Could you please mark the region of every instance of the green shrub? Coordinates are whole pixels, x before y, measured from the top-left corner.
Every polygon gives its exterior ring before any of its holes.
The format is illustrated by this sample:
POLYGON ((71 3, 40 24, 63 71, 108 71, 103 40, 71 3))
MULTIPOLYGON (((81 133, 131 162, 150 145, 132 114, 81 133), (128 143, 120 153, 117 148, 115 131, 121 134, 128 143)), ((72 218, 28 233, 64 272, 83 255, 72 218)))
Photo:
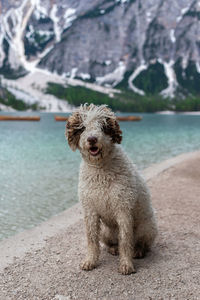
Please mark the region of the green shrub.
POLYGON ((32 104, 28 104, 21 100, 16 99, 16 97, 14 95, 4 88, 2 89, 1 87, 0 102, 0 103, 5 104, 3 105, 9 106, 15 109, 20 111, 24 111, 29 109, 34 110, 38 110, 38 106, 37 103, 32 104))
POLYGON ((85 103, 93 103, 97 105, 106 104, 115 111, 128 112, 154 112, 167 110, 178 111, 195 111, 200 110, 200 97, 192 97, 184 99, 165 99, 159 94, 143 96, 136 94, 129 90, 123 89, 120 94, 115 94, 113 98, 108 95, 79 86, 72 86, 64 87, 63 85, 49 82, 46 92, 66 101, 70 104, 76 106, 85 103))
POLYGON ((113 103, 115 102, 115 98, 110 98, 108 95, 79 86, 74 87, 74 86, 65 87, 59 84, 49 82, 48 85, 46 92, 50 94, 52 94, 61 99, 67 100, 69 104, 76 106, 78 106, 83 103, 87 102, 88 104, 93 103, 97 105, 100 104, 105 104, 109 105, 113 107, 113 103))

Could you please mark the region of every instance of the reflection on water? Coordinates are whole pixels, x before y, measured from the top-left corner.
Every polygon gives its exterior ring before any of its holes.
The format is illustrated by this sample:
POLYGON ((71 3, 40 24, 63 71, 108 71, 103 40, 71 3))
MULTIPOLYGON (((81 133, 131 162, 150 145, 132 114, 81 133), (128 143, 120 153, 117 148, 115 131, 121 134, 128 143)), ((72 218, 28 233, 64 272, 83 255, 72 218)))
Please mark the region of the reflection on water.
MULTIPOLYGON (((77 192, 78 171, 80 160, 80 156, 78 152, 72 152, 69 148, 64 136, 65 126, 65 122, 55 122, 53 119, 53 114, 41 114, 42 117, 40 122, 0 122, 0 239, 16 233, 25 229, 32 227, 69 207, 78 201, 77 192)), ((200 149, 200 116, 174 115, 164 115, 144 114, 142 122, 122 122, 121 127, 123 131, 123 140, 122 144, 128 154, 141 170, 142 169, 154 163, 178 154, 184 152, 200 149)))

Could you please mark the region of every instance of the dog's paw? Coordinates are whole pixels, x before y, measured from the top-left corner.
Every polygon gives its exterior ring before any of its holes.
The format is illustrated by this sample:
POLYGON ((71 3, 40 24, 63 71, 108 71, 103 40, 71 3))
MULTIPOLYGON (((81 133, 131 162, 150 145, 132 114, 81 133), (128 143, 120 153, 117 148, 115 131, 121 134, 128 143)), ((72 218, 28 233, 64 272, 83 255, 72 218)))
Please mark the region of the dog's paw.
POLYGON ((83 261, 80 265, 80 267, 82 270, 89 271, 95 268, 96 266, 96 265, 93 261, 89 260, 88 261, 87 259, 83 261))
POLYGON ((141 242, 137 242, 136 246, 135 244, 134 253, 134 258, 144 258, 147 252, 150 250, 147 244, 143 241, 141 242))
POLYGON ((119 268, 119 273, 120 273, 124 275, 129 275, 133 273, 136 273, 136 271, 132 263, 130 261, 129 263, 125 262, 121 262, 119 268))
POLYGON ((134 254, 134 258, 139 259, 141 259, 145 257, 145 251, 142 249, 137 249, 134 254))
POLYGON ((118 246, 112 246, 107 248, 108 253, 110 253, 110 254, 115 256, 118 255, 119 255, 118 246))

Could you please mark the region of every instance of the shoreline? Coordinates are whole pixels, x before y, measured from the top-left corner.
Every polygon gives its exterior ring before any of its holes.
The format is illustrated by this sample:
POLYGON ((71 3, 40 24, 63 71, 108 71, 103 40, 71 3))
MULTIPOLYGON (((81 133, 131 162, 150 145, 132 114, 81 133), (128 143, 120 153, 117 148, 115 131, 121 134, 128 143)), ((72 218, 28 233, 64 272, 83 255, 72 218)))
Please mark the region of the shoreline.
MULTIPOLYGON (((71 226, 80 221, 83 217, 80 202, 70 208, 33 228, 22 232, 1 241, 0 244, 1 261, 0 264, 0 273, 5 268, 14 262, 16 258, 23 258, 27 252, 34 252, 41 248, 45 246, 46 241, 50 238, 56 236, 65 231, 71 226)), ((153 165, 143 170, 142 173, 145 178, 147 182, 166 170, 188 159, 195 159, 200 153, 200 151, 195 151, 182 154, 153 165)))
POLYGON ((198 116, 200 115, 200 111, 157 111, 159 112, 154 112, 155 114, 166 115, 193 115, 198 116))
MULTIPOLYGON (((49 113, 56 114, 54 113, 65 114, 71 114, 77 107, 74 106, 71 110, 67 110, 60 111, 54 110, 56 111, 40 110, 26 110, 22 111, 16 110, 11 107, 7 110, 1 110, 1 108, 3 109, 7 108, 6 106, 0 103, 0 113, 4 114, 5 113, 26 113, 49 113)), ((145 113, 164 115, 195 115, 199 116, 200 115, 200 111, 164 111, 146 112, 135 112, 129 111, 131 112, 125 112, 121 111, 118 113, 133 114, 147 114, 145 113)))
MULTIPOLYGON (((78 108, 75 106, 71 107, 71 109, 59 111, 57 110, 25 110, 21 111, 13 109, 12 107, 6 107, 4 104, 0 103, 0 114, 6 114, 10 113, 14 114, 16 113, 20 114, 29 113, 38 114, 42 113, 61 114, 69 114, 74 113, 72 112, 78 108)), ((141 112, 134 112, 130 111, 130 112, 119 111, 116 113, 125 114, 148 114, 167 115, 185 115, 200 116, 200 111, 179 111, 163 110, 163 111, 145 112, 147 111, 141 112)))

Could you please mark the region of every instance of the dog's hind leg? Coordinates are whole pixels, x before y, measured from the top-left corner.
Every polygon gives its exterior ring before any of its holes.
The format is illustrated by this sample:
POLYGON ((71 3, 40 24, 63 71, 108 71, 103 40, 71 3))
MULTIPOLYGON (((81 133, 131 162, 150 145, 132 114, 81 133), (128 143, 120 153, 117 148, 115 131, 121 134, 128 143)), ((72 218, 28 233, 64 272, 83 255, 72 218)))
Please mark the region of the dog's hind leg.
POLYGON ((100 238, 102 243, 103 242, 106 246, 108 252, 113 255, 117 255, 119 254, 118 247, 118 230, 114 228, 110 228, 105 225, 102 222, 101 227, 101 233, 100 238))
POLYGON ((134 258, 143 258, 150 249, 152 245, 157 234, 157 230, 156 223, 153 221, 155 220, 152 220, 145 223, 141 223, 141 225, 139 225, 135 233, 135 237, 134 254, 134 258))

